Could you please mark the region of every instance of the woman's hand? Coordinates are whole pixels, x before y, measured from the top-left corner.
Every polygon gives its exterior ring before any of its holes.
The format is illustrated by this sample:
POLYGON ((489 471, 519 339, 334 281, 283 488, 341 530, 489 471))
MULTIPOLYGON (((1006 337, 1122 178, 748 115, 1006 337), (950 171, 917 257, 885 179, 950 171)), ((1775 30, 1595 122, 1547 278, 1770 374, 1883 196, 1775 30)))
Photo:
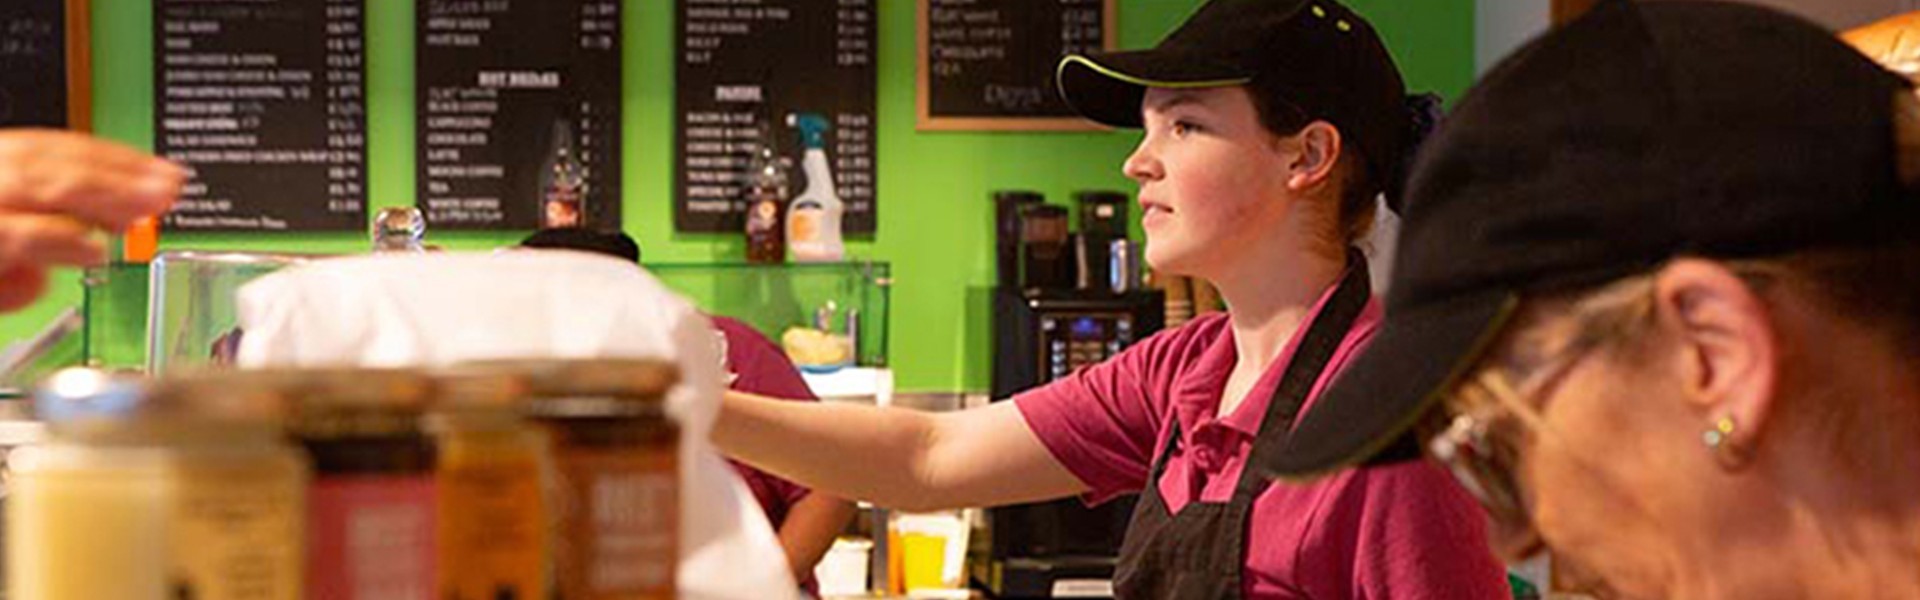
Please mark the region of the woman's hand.
POLYGON ((164 213, 178 197, 188 175, 184 168, 125 146, 81 134, 51 130, 15 129, 0 131, 0 312, 20 309, 44 293, 49 267, 93 265, 105 260, 105 247, 93 233, 122 231, 137 219, 164 213))

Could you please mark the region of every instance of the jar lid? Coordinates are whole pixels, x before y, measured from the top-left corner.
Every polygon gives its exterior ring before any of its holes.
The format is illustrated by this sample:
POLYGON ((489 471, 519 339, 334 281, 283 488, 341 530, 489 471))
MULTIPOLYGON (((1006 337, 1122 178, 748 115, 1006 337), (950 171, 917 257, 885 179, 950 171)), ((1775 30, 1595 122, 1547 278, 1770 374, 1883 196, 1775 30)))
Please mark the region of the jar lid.
POLYGON ((679 380, 679 371, 673 363, 658 360, 638 359, 542 359, 470 362, 469 367, 519 374, 526 384, 523 408, 530 415, 547 418, 593 418, 658 416, 663 414, 665 395, 679 380))
POLYGON ((35 389, 34 412, 43 421, 56 424, 76 421, 146 419, 225 421, 273 421, 286 417, 291 380, 287 372, 259 371, 207 370, 152 379, 131 372, 116 372, 87 368, 68 368, 55 373, 35 389))
POLYGON ((532 389, 528 375, 520 370, 491 367, 483 364, 463 364, 434 370, 429 373, 433 384, 434 405, 436 409, 446 411, 467 411, 518 410, 520 401, 529 396, 532 389))
POLYGON ((293 394, 295 409, 290 429, 298 437, 310 440, 332 438, 412 436, 421 434, 421 420, 431 398, 431 380, 423 372, 405 369, 359 368, 301 370, 293 394))
POLYGON ((93 419, 125 419, 134 417, 147 397, 148 381, 139 375, 88 368, 69 368, 58 371, 39 384, 33 392, 33 407, 35 416, 44 421, 52 423, 93 419))
POLYGON ((425 410, 431 398, 432 381, 424 372, 407 369, 377 368, 338 368, 297 371, 298 381, 294 386, 300 413, 329 412, 366 412, 419 413, 425 410))

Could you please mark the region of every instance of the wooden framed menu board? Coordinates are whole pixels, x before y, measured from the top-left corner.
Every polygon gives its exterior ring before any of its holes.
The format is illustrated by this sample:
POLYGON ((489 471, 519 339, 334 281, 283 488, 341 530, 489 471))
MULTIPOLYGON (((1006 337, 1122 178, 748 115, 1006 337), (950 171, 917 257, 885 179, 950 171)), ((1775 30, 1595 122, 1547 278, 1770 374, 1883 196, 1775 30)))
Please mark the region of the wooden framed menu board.
POLYGON ((240 231, 359 231, 366 227, 366 128, 364 0, 310 0, 298 2, 261 2, 257 0, 153 0, 155 146, 157 154, 189 166, 195 173, 172 212, 165 217, 165 227, 177 230, 240 231))
POLYGON ((0 127, 51 127, 89 131, 91 127, 90 25, 88 0, 0 0, 0 127))
POLYGON ((800 115, 825 127, 818 135, 835 190, 844 205, 842 232, 856 235, 874 232, 876 220, 877 29, 876 0, 676 0, 674 219, 677 232, 741 232, 745 209, 744 178, 756 150, 770 144, 778 157, 791 161, 789 198, 806 188, 800 115))
POLYGON ((1064 55, 1115 48, 1117 0, 918 0, 917 121, 920 130, 1097 130, 1101 127, 1078 117, 1059 95, 1054 82, 1055 67, 1064 55))
POLYGON ((520 230, 547 227, 621 227, 622 1, 613 0, 420 0, 416 1, 416 175, 418 205, 433 228, 463 230, 520 230))

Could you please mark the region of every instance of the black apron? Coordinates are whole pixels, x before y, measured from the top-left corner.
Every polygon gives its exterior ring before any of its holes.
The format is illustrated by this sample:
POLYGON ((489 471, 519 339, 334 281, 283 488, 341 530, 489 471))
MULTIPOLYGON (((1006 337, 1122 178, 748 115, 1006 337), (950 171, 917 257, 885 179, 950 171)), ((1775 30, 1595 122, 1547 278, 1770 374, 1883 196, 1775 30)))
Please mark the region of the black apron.
MULTIPOLYGON (((1116 598, 1123 600, 1241 600, 1248 518, 1254 501, 1271 484, 1249 460, 1228 503, 1193 501, 1171 516, 1157 488, 1166 463, 1181 439, 1181 426, 1175 418, 1164 451, 1154 460, 1147 483, 1133 514, 1121 548, 1115 579, 1116 598)), ((1365 260, 1353 252, 1348 271, 1321 314, 1313 318, 1277 386, 1250 452, 1250 458, 1281 450, 1294 421, 1314 385, 1372 294, 1365 260)))

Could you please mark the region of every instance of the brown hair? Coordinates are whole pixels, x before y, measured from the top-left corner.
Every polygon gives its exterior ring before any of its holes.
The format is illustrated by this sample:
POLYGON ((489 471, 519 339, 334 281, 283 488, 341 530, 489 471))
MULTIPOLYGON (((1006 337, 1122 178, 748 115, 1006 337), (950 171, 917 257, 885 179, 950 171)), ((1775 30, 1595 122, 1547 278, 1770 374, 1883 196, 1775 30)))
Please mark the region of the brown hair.
MULTIPOLYGON (((1334 240, 1341 249, 1356 242, 1368 234, 1374 219, 1377 205, 1375 199, 1381 188, 1373 179, 1367 166, 1368 159, 1356 143, 1345 143, 1335 168, 1340 189, 1339 201, 1333 216, 1334 230, 1329 234, 1339 236, 1334 240)), ((1257 80, 1246 86, 1264 128, 1275 136, 1294 136, 1314 120, 1301 109, 1282 99, 1282 94, 1263 85, 1257 80)))

